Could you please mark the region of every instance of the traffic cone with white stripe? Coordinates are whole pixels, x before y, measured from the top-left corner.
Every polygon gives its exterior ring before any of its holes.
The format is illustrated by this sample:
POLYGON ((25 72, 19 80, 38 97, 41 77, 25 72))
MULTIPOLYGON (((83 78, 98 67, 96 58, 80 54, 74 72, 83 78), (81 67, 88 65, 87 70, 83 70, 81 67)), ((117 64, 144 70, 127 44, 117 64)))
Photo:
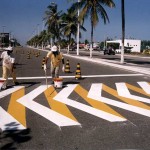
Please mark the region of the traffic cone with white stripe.
POLYGON ((78 63, 77 66, 75 77, 76 81, 77 80, 82 78, 81 75, 80 63, 78 63))

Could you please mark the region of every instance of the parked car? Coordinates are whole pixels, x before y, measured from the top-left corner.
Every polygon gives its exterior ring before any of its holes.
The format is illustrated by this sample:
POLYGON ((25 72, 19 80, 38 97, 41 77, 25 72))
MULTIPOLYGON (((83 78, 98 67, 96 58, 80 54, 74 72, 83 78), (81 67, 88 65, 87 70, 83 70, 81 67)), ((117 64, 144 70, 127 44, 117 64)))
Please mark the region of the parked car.
POLYGON ((108 54, 109 55, 115 55, 115 50, 113 49, 105 49, 104 51, 104 55, 108 54))

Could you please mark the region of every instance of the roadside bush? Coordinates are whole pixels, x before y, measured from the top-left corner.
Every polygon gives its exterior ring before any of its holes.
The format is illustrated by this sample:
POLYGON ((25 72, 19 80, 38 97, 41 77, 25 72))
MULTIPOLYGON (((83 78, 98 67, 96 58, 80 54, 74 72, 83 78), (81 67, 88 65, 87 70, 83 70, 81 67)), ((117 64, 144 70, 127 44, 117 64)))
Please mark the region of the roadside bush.
POLYGON ((146 49, 142 51, 144 52, 141 54, 150 54, 150 49, 146 49))

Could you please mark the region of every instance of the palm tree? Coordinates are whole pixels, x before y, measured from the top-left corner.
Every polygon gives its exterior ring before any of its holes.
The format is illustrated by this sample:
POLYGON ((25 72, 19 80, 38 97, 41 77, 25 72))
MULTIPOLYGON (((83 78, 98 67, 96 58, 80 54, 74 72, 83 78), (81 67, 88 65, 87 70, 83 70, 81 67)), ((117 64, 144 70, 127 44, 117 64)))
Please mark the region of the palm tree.
POLYGON ((49 9, 45 11, 45 15, 46 15, 44 19, 45 20, 46 20, 45 26, 46 24, 48 31, 52 37, 55 42, 55 39, 58 39, 60 42, 60 36, 61 38, 60 33, 61 35, 60 31, 60 27, 61 23, 60 19, 62 14, 62 11, 58 11, 57 6, 57 5, 58 4, 52 3, 46 8, 49 9))
MULTIPOLYGON (((69 48, 71 44, 71 38, 72 36, 76 37, 78 22, 78 16, 76 12, 77 11, 73 11, 70 9, 68 9, 66 14, 65 12, 62 16, 62 30, 64 33, 64 34, 68 39, 68 54, 69 52, 69 48)), ((80 27, 83 31, 87 31, 86 30, 81 24, 80 27)))
POLYGON ((114 7, 115 7, 115 2, 114 4, 113 0, 82 0, 79 2, 77 2, 73 4, 71 8, 77 10, 79 9, 77 8, 80 8, 80 12, 79 19, 81 22, 85 17, 85 19, 89 17, 90 15, 91 29, 91 43, 93 48, 93 33, 94 29, 98 23, 99 21, 99 17, 100 15, 103 20, 105 25, 106 24, 108 20, 109 23, 109 19, 107 14, 103 6, 107 6, 111 8, 114 7))

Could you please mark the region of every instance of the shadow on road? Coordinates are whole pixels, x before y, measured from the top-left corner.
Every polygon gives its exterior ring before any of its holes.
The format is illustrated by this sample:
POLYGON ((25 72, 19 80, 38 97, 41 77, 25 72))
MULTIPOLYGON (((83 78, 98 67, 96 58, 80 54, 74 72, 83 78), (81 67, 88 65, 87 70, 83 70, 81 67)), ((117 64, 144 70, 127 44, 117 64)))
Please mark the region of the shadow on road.
POLYGON ((5 131, 1 133, 0 134, 0 148, 1 150, 12 149, 18 149, 17 146, 19 144, 24 143, 32 139, 33 138, 29 135, 31 131, 29 130, 31 129, 19 130, 18 129, 18 124, 17 124, 14 122, 4 125, 6 126, 6 131, 5 131), (10 128, 11 126, 11 130, 9 130, 10 128))
POLYGON ((19 82, 19 85, 25 85, 26 86, 26 88, 28 88, 37 84, 40 84, 41 82, 19 82), (26 86, 27 85, 27 86, 26 86))

